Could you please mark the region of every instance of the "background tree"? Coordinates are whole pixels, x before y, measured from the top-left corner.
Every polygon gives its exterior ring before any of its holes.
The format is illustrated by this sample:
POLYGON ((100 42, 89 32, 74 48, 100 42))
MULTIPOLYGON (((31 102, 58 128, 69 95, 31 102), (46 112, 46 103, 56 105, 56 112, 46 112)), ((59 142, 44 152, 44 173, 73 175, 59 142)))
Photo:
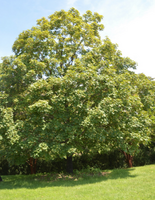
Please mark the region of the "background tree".
POLYGON ((107 84, 111 84, 111 90, 108 90, 106 86, 107 96, 103 97, 97 107, 89 110, 90 115, 88 115, 84 123, 85 123, 88 130, 93 129, 95 134, 99 133, 103 136, 104 134, 105 138, 100 144, 98 139, 98 144, 102 147, 106 145, 112 149, 118 149, 122 151, 126 157, 129 166, 132 167, 132 157, 138 150, 140 144, 147 144, 150 139, 151 127, 152 122, 150 117, 149 112, 144 110, 144 107, 138 94, 139 92, 138 88, 132 85, 132 78, 136 75, 132 75, 129 73, 124 73, 124 74, 113 76, 113 79, 108 81, 107 84))

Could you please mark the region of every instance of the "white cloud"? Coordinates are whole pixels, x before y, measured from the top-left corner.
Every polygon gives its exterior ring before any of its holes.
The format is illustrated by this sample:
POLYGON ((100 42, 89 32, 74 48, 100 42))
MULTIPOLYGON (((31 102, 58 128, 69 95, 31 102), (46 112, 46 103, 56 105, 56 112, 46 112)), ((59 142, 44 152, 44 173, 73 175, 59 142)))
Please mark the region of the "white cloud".
POLYGON ((91 0, 84 0, 84 4, 88 5, 89 4, 91 3, 91 0))
POLYGON ((119 48, 122 52, 124 56, 128 56, 132 59, 136 61, 138 63, 137 72, 140 73, 144 73, 149 76, 154 77, 155 77, 155 63, 154 59, 155 35, 154 21, 155 17, 155 6, 150 9, 142 16, 135 19, 128 23, 126 23, 122 24, 113 30, 115 34, 111 34, 110 38, 114 43, 118 43, 119 47, 119 48))
POLYGON ((77 0, 67 0, 67 5, 70 7, 74 6, 75 2, 77 2, 77 0))

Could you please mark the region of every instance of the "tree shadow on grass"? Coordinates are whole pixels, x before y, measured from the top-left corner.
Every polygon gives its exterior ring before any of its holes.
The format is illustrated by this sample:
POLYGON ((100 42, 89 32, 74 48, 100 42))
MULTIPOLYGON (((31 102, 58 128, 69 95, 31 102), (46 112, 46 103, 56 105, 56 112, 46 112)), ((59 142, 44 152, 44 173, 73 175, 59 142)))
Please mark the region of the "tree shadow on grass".
POLYGON ((3 181, 1 182, 0 183, 0 190, 3 189, 17 189, 21 188, 32 189, 48 187, 73 187, 78 185, 93 184, 99 182, 106 181, 110 179, 119 179, 134 178, 138 175, 133 175, 132 172, 135 168, 129 168, 127 169, 120 169, 108 170, 103 172, 89 173, 82 173, 70 175, 60 174, 54 174, 38 175, 40 174, 34 175, 14 175, 2 176, 3 181))

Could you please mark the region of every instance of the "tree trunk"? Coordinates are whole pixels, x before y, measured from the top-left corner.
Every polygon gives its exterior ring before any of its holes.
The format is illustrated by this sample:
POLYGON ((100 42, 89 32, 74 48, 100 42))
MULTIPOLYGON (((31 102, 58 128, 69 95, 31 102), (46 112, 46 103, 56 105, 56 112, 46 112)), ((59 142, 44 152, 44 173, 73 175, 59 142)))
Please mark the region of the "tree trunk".
POLYGON ((31 157, 30 156, 29 162, 30 166, 31 174, 36 174, 36 164, 37 160, 31 157))
POLYGON ((0 177, 0 183, 2 180, 1 175, 0 177))
POLYGON ((67 173, 69 174, 73 174, 73 167, 72 156, 67 156, 67 173))
POLYGON ((132 166, 133 156, 131 156, 131 155, 124 152, 122 153, 125 155, 127 164, 128 164, 128 167, 131 168, 132 166))
POLYGON ((127 161, 128 159, 127 163, 128 161, 128 166, 131 167, 132 167, 132 165, 133 157, 129 154, 127 154, 127 161))
POLYGON ((34 172, 36 175, 36 167, 37 159, 34 159, 34 172))

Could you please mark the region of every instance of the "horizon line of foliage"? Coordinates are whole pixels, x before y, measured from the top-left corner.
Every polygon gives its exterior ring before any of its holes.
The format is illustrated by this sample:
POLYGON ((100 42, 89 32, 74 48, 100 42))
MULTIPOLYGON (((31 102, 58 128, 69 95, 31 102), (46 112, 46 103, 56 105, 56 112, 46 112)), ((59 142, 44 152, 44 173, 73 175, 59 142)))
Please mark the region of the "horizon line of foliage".
MULTIPOLYGON (((118 149, 112 151, 94 154, 84 154, 74 155, 73 157, 73 161, 74 173, 76 170, 80 171, 91 168, 103 170, 121 168, 127 168, 127 164, 124 158, 124 156, 118 149)), ((66 159, 57 158, 53 160, 47 160, 40 158, 38 160, 37 158, 36 169, 36 173, 62 173, 60 172, 66 173, 66 159)), ((133 166, 135 167, 147 165, 151 164, 155 164, 155 142, 152 142, 152 144, 148 146, 140 145, 139 152, 134 156, 133 161, 133 166)), ((16 175, 21 174, 26 175, 31 174, 31 171, 28 163, 27 162, 23 164, 10 166, 7 160, 3 160, 5 159, 3 157, 0 161, 0 174, 3 175, 16 175)))
POLYGON ((47 160, 51 160, 58 157, 62 158, 85 153, 106 152, 115 149, 117 149, 133 156, 138 152, 140 143, 145 145, 154 138, 155 116, 155 81, 143 74, 136 74, 130 70, 136 69, 136 63, 128 57, 123 57, 116 44, 113 44, 108 37, 102 41, 99 32, 105 28, 101 22, 103 16, 89 11, 82 15, 75 8, 71 8, 68 12, 62 10, 51 15, 47 19, 44 17, 37 21, 37 26, 22 32, 15 41, 12 48, 15 55, 8 57, 3 57, 3 61, 0 65, 0 155, 5 157, 11 164, 19 164, 24 163, 31 158, 35 159, 40 158, 47 160))

